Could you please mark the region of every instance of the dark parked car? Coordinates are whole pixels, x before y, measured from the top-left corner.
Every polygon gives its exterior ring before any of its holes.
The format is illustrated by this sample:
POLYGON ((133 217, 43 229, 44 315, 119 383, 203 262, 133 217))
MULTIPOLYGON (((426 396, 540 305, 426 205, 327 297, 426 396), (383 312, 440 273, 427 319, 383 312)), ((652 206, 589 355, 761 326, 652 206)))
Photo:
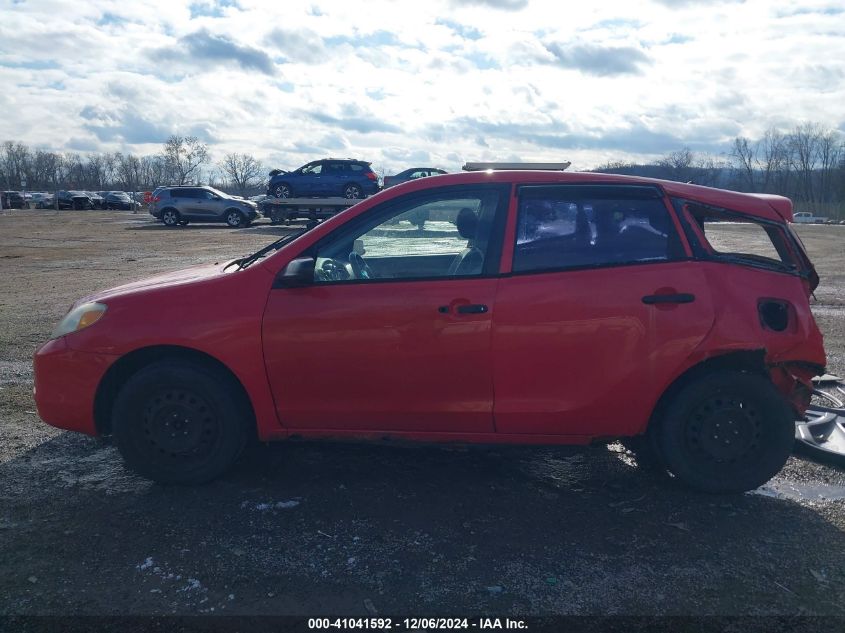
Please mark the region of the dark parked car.
POLYGON ((210 222, 224 222, 233 228, 248 226, 251 222, 259 217, 256 203, 242 198, 233 196, 208 186, 173 186, 157 188, 153 193, 149 208, 150 214, 159 219, 167 226, 187 225, 189 221, 210 222))
POLYGON ((93 203, 89 196, 86 192, 78 191, 60 191, 56 193, 59 209, 73 209, 77 210, 90 209, 94 208, 93 203))
POLYGON ((91 201, 92 207, 94 209, 104 209, 105 201, 103 197, 97 192, 85 191, 84 193, 88 196, 91 201))
POLYGON ((311 162, 291 172, 271 171, 267 194, 277 198, 310 197, 343 197, 351 199, 363 198, 379 191, 378 178, 371 168, 368 162, 350 159, 324 159, 311 162))
POLYGON ((441 169, 428 167, 417 167, 407 169, 393 176, 385 176, 383 186, 385 188, 399 184, 407 181, 430 176, 446 174, 447 172, 441 169))
POLYGON ((2 208, 14 208, 21 209, 25 208, 26 204, 24 196, 20 192, 14 191, 4 191, 2 194, 2 208))
POLYGON ((127 193, 119 191, 110 191, 108 192, 103 192, 104 206, 103 208, 113 210, 132 210, 135 204, 127 193))

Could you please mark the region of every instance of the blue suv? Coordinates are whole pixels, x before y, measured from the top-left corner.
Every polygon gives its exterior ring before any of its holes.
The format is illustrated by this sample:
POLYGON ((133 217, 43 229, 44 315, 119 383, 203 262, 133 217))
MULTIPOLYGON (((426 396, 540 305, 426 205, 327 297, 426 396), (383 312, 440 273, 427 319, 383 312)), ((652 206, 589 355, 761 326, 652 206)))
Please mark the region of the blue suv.
POLYGON ((378 178, 371 168, 371 163, 350 159, 333 159, 329 158, 311 162, 291 172, 271 173, 267 194, 276 198, 311 197, 343 197, 349 199, 363 198, 379 191, 378 178))

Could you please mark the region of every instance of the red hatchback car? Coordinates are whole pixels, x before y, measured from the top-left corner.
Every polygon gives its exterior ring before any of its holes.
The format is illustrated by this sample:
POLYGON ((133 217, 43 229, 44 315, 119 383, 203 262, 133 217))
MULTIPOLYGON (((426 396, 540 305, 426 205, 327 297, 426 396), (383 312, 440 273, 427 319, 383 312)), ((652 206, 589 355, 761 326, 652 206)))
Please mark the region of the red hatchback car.
POLYGON ((290 438, 386 438, 473 443, 583 444, 610 438, 633 438, 650 448, 672 474, 696 489, 732 493, 758 487, 778 472, 791 452, 795 421, 809 404, 812 376, 823 372, 826 353, 807 300, 819 279, 790 223, 793 207, 787 198, 739 193, 665 181, 596 174, 502 171, 444 175, 402 184, 374 196, 310 230, 284 238, 251 255, 224 264, 200 266, 99 292, 77 302, 35 356, 35 397, 40 417, 54 426, 94 435, 111 435, 130 468, 159 482, 200 483, 220 475, 234 462, 252 435, 263 441, 290 438))

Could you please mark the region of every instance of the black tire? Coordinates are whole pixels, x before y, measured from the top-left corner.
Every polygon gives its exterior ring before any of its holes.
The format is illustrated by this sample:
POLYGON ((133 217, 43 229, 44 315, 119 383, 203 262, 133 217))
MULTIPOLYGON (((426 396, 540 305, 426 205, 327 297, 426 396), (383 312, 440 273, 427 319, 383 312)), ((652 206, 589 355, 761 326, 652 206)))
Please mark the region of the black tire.
POLYGON ((120 390, 113 409, 112 428, 115 442, 128 467, 144 477, 164 484, 201 484, 215 479, 231 467, 243 450, 249 436, 250 415, 247 407, 227 376, 211 367, 184 361, 161 361, 143 368, 131 377, 120 390))
POLYGON ((178 226, 181 221, 181 217, 179 213, 176 209, 171 208, 167 208, 162 211, 161 215, 161 219, 165 226, 170 227, 174 227, 178 226))
POLYGON ((280 183, 275 186, 273 190, 273 194, 275 198, 293 198, 293 191, 291 187, 286 183, 280 183))
POLYGON ((665 473, 666 467, 663 459, 656 444, 655 437, 651 432, 643 435, 621 438, 620 442, 628 451, 632 453, 636 462, 638 468, 646 472, 665 473))
POLYGON ((690 487, 709 493, 739 493, 754 489, 764 484, 782 469, 792 451, 794 440, 794 414, 772 383, 763 376, 732 371, 719 371, 698 378, 681 389, 670 402, 656 429, 659 450, 668 470, 690 487))
POLYGON ((244 215, 239 211, 235 209, 226 209, 224 218, 227 225, 232 228, 241 228, 247 226, 247 221, 244 215))
POLYGON ((344 197, 348 199, 358 199, 363 197, 363 193, 361 187, 358 185, 353 183, 347 185, 344 189, 344 197))

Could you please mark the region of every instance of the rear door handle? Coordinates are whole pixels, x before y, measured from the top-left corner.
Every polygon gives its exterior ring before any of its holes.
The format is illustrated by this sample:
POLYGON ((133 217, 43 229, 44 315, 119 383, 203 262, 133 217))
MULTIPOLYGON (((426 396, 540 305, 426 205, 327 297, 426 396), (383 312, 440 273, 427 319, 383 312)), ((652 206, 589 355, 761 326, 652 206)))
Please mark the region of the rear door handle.
POLYGON ((661 294, 649 295, 642 297, 642 302, 649 305, 658 304, 678 304, 695 302, 695 295, 688 293, 677 293, 675 294, 661 294))
POLYGON ((488 312, 488 306, 483 304, 465 304, 457 307, 457 312, 460 314, 480 314, 488 312))
MULTIPOLYGON (((488 312, 489 309, 487 305, 481 304, 464 304, 456 307, 456 312, 460 314, 480 314, 488 312)), ((449 306, 438 306, 438 312, 442 314, 447 314, 451 311, 449 306)))

